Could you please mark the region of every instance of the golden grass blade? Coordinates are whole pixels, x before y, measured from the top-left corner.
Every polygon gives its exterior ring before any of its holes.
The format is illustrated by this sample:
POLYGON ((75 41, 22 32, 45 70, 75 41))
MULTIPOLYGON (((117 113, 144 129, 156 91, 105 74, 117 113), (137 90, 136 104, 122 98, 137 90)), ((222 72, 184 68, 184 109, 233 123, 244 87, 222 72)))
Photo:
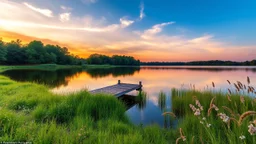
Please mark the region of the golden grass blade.
POLYGON ((246 111, 248 112, 244 112, 240 117, 238 122, 240 126, 241 125, 243 120, 247 117, 253 115, 255 115, 256 113, 256 111, 246 111))
POLYGON ((176 118, 176 115, 172 112, 165 112, 161 115, 166 116, 164 115, 169 115, 173 117, 174 118, 176 118))

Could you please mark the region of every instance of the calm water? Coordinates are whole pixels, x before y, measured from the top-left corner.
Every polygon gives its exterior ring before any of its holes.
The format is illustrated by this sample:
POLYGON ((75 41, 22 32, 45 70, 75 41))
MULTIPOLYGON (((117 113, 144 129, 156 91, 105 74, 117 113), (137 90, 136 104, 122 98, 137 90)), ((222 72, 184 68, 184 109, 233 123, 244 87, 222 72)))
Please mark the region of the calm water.
MULTIPOLYGON (((162 111, 172 111, 171 92, 171 88, 188 88, 192 85, 195 85, 196 89, 202 90, 211 88, 212 82, 216 84, 216 89, 224 91, 229 87, 226 80, 230 80, 232 82, 241 81, 242 83, 246 83, 246 77, 249 76, 252 84, 256 84, 256 67, 206 67, 184 66, 158 66, 150 67, 144 66, 139 68, 133 67, 110 68, 106 69, 92 69, 86 70, 78 69, 51 71, 25 70, 13 70, 7 71, 1 74, 9 77, 14 80, 19 81, 29 81, 47 85, 51 88, 53 92, 60 93, 75 92, 84 89, 92 90, 106 86, 116 84, 118 80, 128 83, 137 83, 142 80, 143 89, 147 94, 147 98, 140 102, 136 102, 132 96, 126 96, 121 98, 127 105, 127 114, 133 123, 146 125, 156 123, 165 127, 175 127, 177 122, 178 121, 170 121, 162 116, 162 111), (164 101, 159 100, 159 94, 162 90, 166 95, 164 101)), ((136 95, 137 91, 128 94, 130 95, 136 95)))

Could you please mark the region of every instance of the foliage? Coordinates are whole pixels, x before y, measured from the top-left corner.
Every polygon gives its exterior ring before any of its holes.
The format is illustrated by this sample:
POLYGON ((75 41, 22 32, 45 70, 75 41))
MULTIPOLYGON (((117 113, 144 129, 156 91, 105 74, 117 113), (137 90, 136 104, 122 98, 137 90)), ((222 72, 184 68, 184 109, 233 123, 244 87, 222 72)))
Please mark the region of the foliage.
POLYGON ((97 54, 92 54, 92 56, 91 54, 87 60, 87 63, 90 64, 103 64, 120 65, 139 65, 140 63, 140 61, 139 60, 135 60, 134 57, 128 56, 122 56, 114 55, 111 57, 105 55, 97 54))
POLYGON ((1 40, 0 41, 0 64, 14 65, 35 64, 52 64, 73 65, 81 65, 87 62, 83 59, 69 53, 67 48, 63 47, 63 48, 57 45, 45 45, 40 41, 32 41, 28 44, 26 45, 22 45, 20 40, 8 42, 6 43, 1 40))
POLYGON ((169 65, 176 65, 180 66, 184 65, 199 66, 203 65, 208 66, 224 66, 222 65, 227 66, 241 66, 239 65, 246 66, 255 66, 256 64, 256 60, 240 62, 228 61, 215 60, 212 60, 208 61, 200 61, 184 62, 142 62, 141 65, 162 65, 160 66, 169 65))

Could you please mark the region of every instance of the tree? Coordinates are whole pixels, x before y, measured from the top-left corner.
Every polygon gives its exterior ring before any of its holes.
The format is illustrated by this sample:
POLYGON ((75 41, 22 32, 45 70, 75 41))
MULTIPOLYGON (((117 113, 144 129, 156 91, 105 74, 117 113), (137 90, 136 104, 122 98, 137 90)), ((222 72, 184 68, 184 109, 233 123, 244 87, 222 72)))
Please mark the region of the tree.
POLYGON ((4 42, 3 43, 2 39, 0 39, 0 64, 3 64, 6 60, 7 51, 5 47, 4 42))
POLYGON ((9 64, 25 64, 26 62, 26 57, 27 59, 25 51, 22 47, 21 49, 21 41, 19 40, 15 41, 11 41, 11 42, 6 44, 7 53, 6 58, 6 63, 9 64))
POLYGON ((33 64, 41 64, 46 63, 47 59, 47 53, 42 42, 40 41, 34 41, 30 42, 27 46, 26 51, 28 58, 28 63, 33 64))

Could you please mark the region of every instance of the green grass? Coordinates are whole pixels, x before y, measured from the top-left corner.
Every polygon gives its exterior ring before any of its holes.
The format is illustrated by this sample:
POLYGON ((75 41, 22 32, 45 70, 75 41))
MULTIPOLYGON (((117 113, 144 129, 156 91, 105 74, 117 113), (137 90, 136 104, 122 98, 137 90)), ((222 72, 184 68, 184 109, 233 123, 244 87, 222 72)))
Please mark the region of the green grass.
MULTIPOLYGON (((78 143, 111 143, 116 144, 123 143, 128 144, 133 143, 137 144, 152 143, 162 144, 171 143, 175 143, 177 138, 180 137, 179 129, 167 129, 161 128, 157 125, 153 125, 144 127, 140 126, 136 126, 131 123, 125 114, 125 108, 123 104, 113 96, 101 94, 96 95, 92 95, 85 91, 66 95, 52 94, 47 87, 32 83, 21 83, 13 81, 6 77, 0 75, 0 141, 4 141, 11 142, 15 141, 39 143, 59 143, 63 144, 78 143)), ((231 121, 230 127, 216 116, 217 112, 213 110, 210 116, 207 116, 207 112, 211 99, 216 95, 215 105, 219 107, 219 112, 224 112, 228 115, 232 115, 221 107, 226 106, 236 113, 240 114, 249 110, 256 110, 255 103, 251 98, 245 96, 245 102, 241 103, 239 95, 231 95, 231 102, 227 100, 227 97, 220 93, 204 92, 189 90, 189 91, 172 89, 172 108, 179 120, 178 128, 182 128, 186 141, 179 140, 179 143, 215 143, 256 143, 256 138, 248 133, 248 123, 256 118, 252 116, 247 117, 240 126, 231 121), (199 116, 195 116, 189 106, 189 104, 195 104, 195 97, 200 101, 204 109, 199 116), (201 122, 213 124, 209 128, 205 125, 199 123, 201 122), (244 135, 246 138, 243 142, 239 138, 240 135, 244 135), (202 120, 202 117, 206 117, 206 121, 202 120)), ((146 93, 141 93, 136 100, 141 101, 141 108, 145 105, 145 97, 146 93)), ((165 94, 161 92, 159 95, 161 98, 159 103, 165 101, 165 94)))
POLYGON ((194 139, 194 143, 201 143, 201 139, 205 143, 248 143, 248 144, 256 142, 256 136, 251 135, 248 131, 248 126, 250 122, 256 119, 256 116, 248 116, 243 122, 240 126, 233 120, 230 121, 230 124, 223 122, 217 114, 224 113, 230 117, 239 120, 239 115, 247 111, 256 111, 256 102, 250 97, 244 96, 245 100, 243 103, 240 99, 242 95, 238 93, 230 96, 231 101, 229 101, 227 96, 223 95, 223 93, 219 92, 214 93, 209 91, 202 92, 191 90, 187 91, 183 90, 172 89, 172 97, 173 111, 178 117, 182 117, 182 121, 179 126, 182 128, 188 139, 194 139), (204 108, 199 116, 195 116, 193 111, 190 109, 189 104, 193 104, 195 107, 199 108, 195 103, 196 98, 204 108), (210 102, 215 96, 214 104, 220 109, 217 111, 213 109, 208 117, 208 110, 210 106, 210 102), (244 135, 247 138, 242 141, 238 136, 244 135), (231 111, 227 110, 222 106, 228 107, 231 111), (211 124, 211 126, 207 128, 207 124, 211 124), (236 114, 233 117, 232 113, 236 114), (205 120, 202 120, 204 116, 205 120), (202 125, 200 121, 204 123, 202 125))
POLYGON ((0 72, 2 72, 8 70, 23 69, 29 69, 44 70, 54 71, 59 69, 63 69, 78 68, 82 68, 82 66, 76 65, 65 65, 49 64, 42 64, 38 65, 27 65, 13 66, 15 65, 11 66, 5 66, 1 65, 3 66, 0 65, 0 72))
MULTIPOLYGON (((79 68, 83 68, 87 69, 94 68, 92 69, 101 68, 105 68, 122 67, 132 67, 130 66, 114 65, 65 65, 49 64, 41 64, 39 65, 25 65, 13 66, 15 65, 10 66, 0 65, 0 73, 8 70, 22 69, 26 69, 43 70, 54 71, 60 69, 64 69, 79 68)), ((139 67, 137 66, 132 66, 135 67, 139 67)))
POLYGON ((132 125, 125 114, 125 106, 113 96, 98 94, 100 95, 92 95, 87 92, 82 92, 71 94, 67 96, 59 95, 49 92, 48 88, 44 86, 31 83, 21 83, 15 82, 5 77, 0 76, 0 137, 0 141, 31 141, 35 143, 106 143, 166 143, 169 141, 167 136, 173 135, 173 132, 167 130, 163 130, 157 126, 152 126, 144 128, 132 125))

